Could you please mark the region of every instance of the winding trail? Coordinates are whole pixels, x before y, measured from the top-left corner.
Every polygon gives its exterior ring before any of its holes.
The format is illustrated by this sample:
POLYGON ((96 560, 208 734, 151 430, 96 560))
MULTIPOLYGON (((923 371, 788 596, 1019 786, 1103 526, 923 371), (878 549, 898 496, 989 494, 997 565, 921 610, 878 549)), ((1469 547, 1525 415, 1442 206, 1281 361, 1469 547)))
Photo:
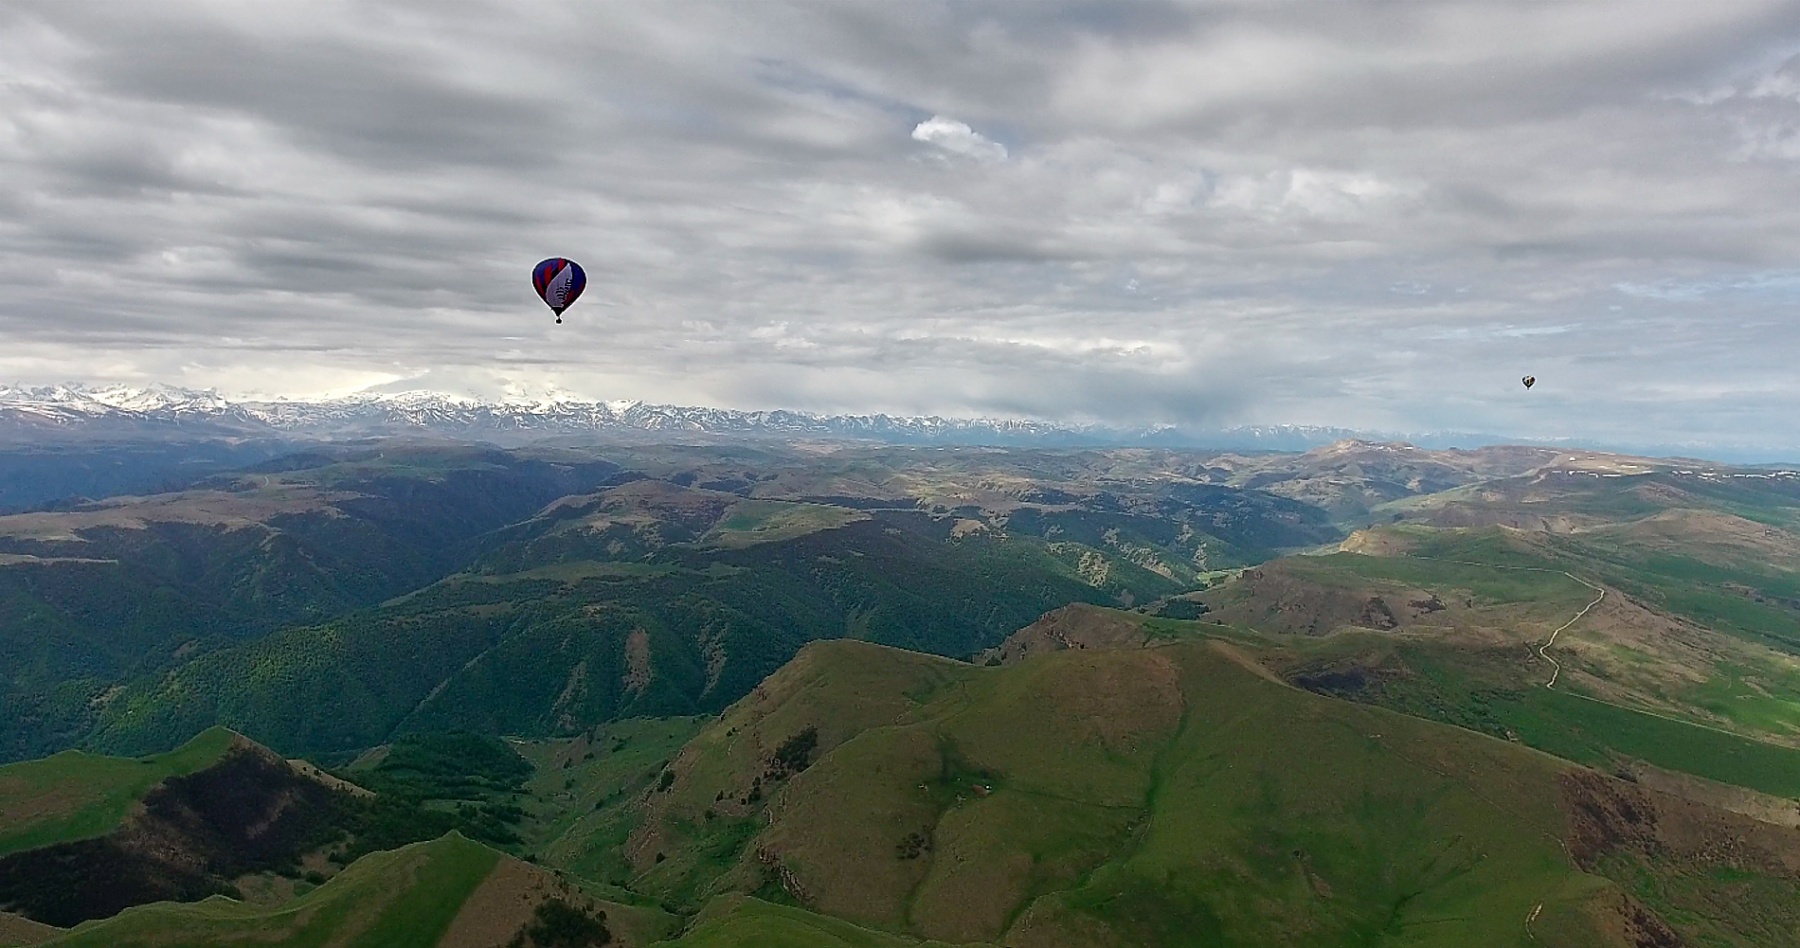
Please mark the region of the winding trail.
POLYGON ((1407 558, 1487 568, 1559 574, 1585 586, 1597 593, 1596 597, 1566 622, 1551 632, 1547 640, 1537 647, 1536 652, 1539 657, 1552 666, 1553 673, 1544 686, 1552 691, 1560 675, 1561 664, 1547 654, 1547 649, 1554 645, 1558 636, 1581 619, 1604 599, 1606 590, 1601 586, 1583 579, 1568 571, 1537 567, 1510 566, 1470 561, 1450 560, 1429 557, 1408 555, 1407 558))
MULTIPOLYGON (((1596 591, 1597 597, 1567 622, 1552 632, 1548 639, 1535 650, 1540 658, 1552 665, 1554 673, 1545 684, 1545 688, 1553 690, 1560 673, 1560 664, 1545 652, 1555 643, 1557 636, 1582 618, 1604 599, 1606 589, 1566 571, 1546 568, 1513 566, 1401 554, 1406 558, 1473 566, 1491 569, 1504 569, 1553 573, 1563 575, 1596 591)), ((1629 705, 1565 689, 1561 694, 1599 705, 1648 716, 1672 723, 1709 730, 1729 737, 1784 748, 1788 746, 1700 721, 1676 716, 1649 708, 1629 705)))
POLYGON ((1564 571, 1563 574, 1597 592, 1597 596, 1572 618, 1552 632, 1547 641, 1536 650, 1539 656, 1553 666, 1553 674, 1544 686, 1548 689, 1553 689, 1561 670, 1561 664, 1547 654, 1547 649, 1555 644, 1557 636, 1582 618, 1605 598, 1604 588, 1575 576, 1571 573, 1564 571))

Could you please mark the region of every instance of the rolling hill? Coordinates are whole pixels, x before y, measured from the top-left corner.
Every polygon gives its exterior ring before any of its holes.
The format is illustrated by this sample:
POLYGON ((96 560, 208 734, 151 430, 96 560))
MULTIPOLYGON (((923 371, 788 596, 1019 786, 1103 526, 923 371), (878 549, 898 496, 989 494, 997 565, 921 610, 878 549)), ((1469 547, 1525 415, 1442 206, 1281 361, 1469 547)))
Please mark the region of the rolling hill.
MULTIPOLYGON (((856 641, 816 642, 716 719, 620 722, 522 750, 534 766, 516 848, 569 879, 544 874, 539 891, 579 895, 617 933, 626 919, 670 945, 1181 944, 1567 944, 1571 945, 1792 944, 1800 914, 1800 820, 1752 805, 1772 798, 1682 772, 1679 759, 1625 769, 1628 730, 1618 730, 1594 769, 1499 738, 1298 689, 1283 681, 1301 646, 1328 647, 1347 635, 1289 636, 1091 607, 1070 607, 1014 635, 996 664, 972 664, 856 641)), ((309 943, 327 933, 377 932, 393 917, 423 945, 443 944, 498 865, 519 865, 475 844, 452 838, 364 857, 326 883, 274 905, 215 901, 134 909, 67 935, 69 944, 190 944, 309 943), (429 878, 441 897, 424 906, 405 881, 429 878)), ((453 773, 395 745, 354 766, 353 774, 453 773)), ((1647 717, 1653 750, 1690 725, 1647 717)), ((1800 752, 1768 746, 1777 773, 1800 773, 1800 752)))
POLYGON ((1201 595, 1216 619, 1275 633, 1311 636, 1352 630, 1339 647, 1341 671, 1358 663, 1349 653, 1366 645, 1369 694, 1412 692, 1419 708, 1430 683, 1454 683, 1454 690, 1516 693, 1556 676, 1558 691, 1688 721, 1762 741, 1800 747, 1800 560, 1800 484, 1792 477, 1757 472, 1575 471, 1553 470, 1392 504, 1383 524, 1352 535, 1337 555, 1278 559, 1245 572, 1239 580, 1201 595), (1558 634, 1558 626, 1592 600, 1580 623, 1558 634), (1554 632, 1555 645, 1539 653, 1554 632))
POLYGON ((40 944, 57 948, 133 948, 177 944, 199 948, 269 945, 342 945, 363 948, 454 948, 516 944, 529 948, 603 943, 628 948, 647 944, 667 929, 667 922, 656 910, 607 903, 548 873, 453 833, 442 838, 364 857, 325 883, 274 909, 218 897, 189 905, 157 904, 128 910, 114 918, 85 925, 40 944))
POLYGON ((714 712, 740 696, 810 640, 846 636, 961 657, 987 647, 1048 609, 1073 601, 1134 605, 1191 589, 1205 573, 1340 538, 1324 511, 1267 493, 1162 476, 1167 453, 1033 452, 1010 454, 974 450, 661 448, 596 454, 548 449, 523 452, 394 444, 317 450, 168 493, 0 518, 0 614, 15 617, 0 628, 0 696, 20 711, 0 731, 12 757, 74 744, 135 754, 170 746, 210 724, 227 724, 288 753, 349 753, 401 731, 456 727, 539 736, 571 732, 618 715, 714 712))
POLYGON ((526 944, 553 945, 557 930, 615 932, 614 944, 638 944, 668 928, 668 917, 653 908, 603 903, 572 884, 446 828, 493 832, 493 803, 504 816, 508 794, 532 768, 500 742, 471 735, 446 735, 398 745, 353 773, 378 793, 277 755, 224 729, 209 730, 172 753, 134 760, 67 752, 47 759, 0 767, 0 944, 246 944, 287 937, 311 944, 321 937, 370 945, 498 944, 519 935, 526 944))
POLYGON ((109 917, 130 906, 164 900, 189 901, 217 893, 238 892, 236 881, 260 874, 298 869, 301 859, 335 841, 359 802, 349 788, 295 765, 223 729, 212 729, 170 753, 142 759, 111 758, 68 752, 40 761, 0 767, 0 909, 45 924, 66 927, 92 919, 109 917))
POLYGON ((998 944, 1532 944, 1675 944, 1701 936, 1725 944, 1789 944, 1800 904, 1789 889, 1800 870, 1800 831, 1602 773, 1515 744, 1286 686, 1238 646, 1182 636, 1168 644, 1121 650, 1065 648, 986 668, 851 642, 817 643, 697 736, 668 765, 665 778, 581 821, 546 851, 569 866, 616 873, 630 887, 699 914, 685 944, 751 944, 780 931, 795 944, 912 944, 921 939, 998 944))
POLYGON ((0 944, 836 945, 1800 945, 1800 478, 1778 471, 1525 448, 1440 453, 1350 441, 1298 455, 736 444, 491 449, 385 443, 324 448, 156 493, 0 518, 0 642, 22 661, 0 667, 12 745, 144 753, 194 740, 148 759, 70 753, 0 768, 0 944), (302 752, 336 767, 330 774, 281 759, 302 752))

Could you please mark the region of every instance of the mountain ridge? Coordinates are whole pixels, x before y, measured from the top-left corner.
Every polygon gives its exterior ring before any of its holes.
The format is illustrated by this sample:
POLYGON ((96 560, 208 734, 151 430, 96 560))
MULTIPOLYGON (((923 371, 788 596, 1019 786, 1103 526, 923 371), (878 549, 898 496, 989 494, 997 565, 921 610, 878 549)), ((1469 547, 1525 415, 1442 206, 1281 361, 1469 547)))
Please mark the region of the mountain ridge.
MULTIPOLYGON (((142 386, 67 384, 38 386, 0 385, 0 436, 92 435, 117 437, 132 431, 224 437, 286 436, 328 439, 423 433, 512 441, 594 433, 806 437, 911 443, 1073 446, 1197 446, 1251 450, 1304 450, 1351 438, 1392 438, 1391 434, 1317 425, 1251 425, 1204 429, 1162 424, 1138 426, 1068 423, 1037 419, 872 413, 830 414, 786 409, 746 410, 648 403, 642 401, 553 398, 486 400, 428 391, 361 393, 320 399, 264 399, 227 397, 215 389, 195 390, 160 384, 142 386)), ((1469 434, 1409 435, 1424 443, 1489 444, 1505 439, 1469 434)))
POLYGON ((227 396, 216 389, 191 389, 160 383, 138 386, 68 382, 51 385, 0 384, 0 442, 247 439, 328 440, 397 436, 472 438, 508 445, 585 436, 630 441, 671 437, 856 440, 904 445, 1194 448, 1259 451, 1300 452, 1346 440, 1405 442, 1423 449, 1471 448, 1510 444, 1650 455, 1704 457, 1727 463, 1761 464, 1800 460, 1800 453, 1788 447, 1687 442, 1628 443, 1566 437, 1537 437, 1466 431, 1394 431, 1305 424, 1205 426, 1159 423, 1137 425, 1071 422, 1037 418, 817 412, 785 409, 741 409, 653 403, 634 399, 595 400, 556 396, 486 399, 426 390, 371 391, 317 398, 227 396))

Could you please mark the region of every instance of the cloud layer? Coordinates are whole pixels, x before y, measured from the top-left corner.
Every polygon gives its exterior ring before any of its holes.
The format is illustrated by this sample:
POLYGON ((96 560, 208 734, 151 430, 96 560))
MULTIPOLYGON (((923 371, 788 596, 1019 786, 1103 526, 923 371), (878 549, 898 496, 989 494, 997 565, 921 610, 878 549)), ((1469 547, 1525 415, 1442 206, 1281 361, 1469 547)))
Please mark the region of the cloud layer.
POLYGON ((421 381, 446 391, 536 390, 742 407, 1025 415, 1075 421, 1211 424, 1288 422, 1800 449, 1800 66, 1800 9, 1789 3, 1383 4, 919 3, 124 4, 22 3, 0 8, 0 381, 164 381, 250 393, 307 395, 421 381), (591 286, 559 328, 529 290, 530 265, 553 254, 582 261, 591 286))

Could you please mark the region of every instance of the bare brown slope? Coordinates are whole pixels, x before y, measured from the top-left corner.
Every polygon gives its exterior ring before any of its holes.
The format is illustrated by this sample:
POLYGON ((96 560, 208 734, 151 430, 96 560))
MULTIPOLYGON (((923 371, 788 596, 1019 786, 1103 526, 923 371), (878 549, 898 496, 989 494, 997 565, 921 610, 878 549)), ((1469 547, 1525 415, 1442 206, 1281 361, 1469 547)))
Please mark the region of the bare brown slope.
POLYGON ((1303 568, 1311 564, 1303 558, 1274 561, 1243 572, 1236 580, 1200 597, 1213 609, 1208 618, 1276 633, 1313 636, 1326 635, 1349 626, 1388 632, 1417 623, 1442 628, 1467 623, 1469 607, 1426 590, 1397 583, 1366 580, 1352 576, 1327 575, 1303 568))
MULTIPOLYGON (((1800 898, 1757 900, 1753 908, 1746 906, 1749 886, 1776 884, 1795 892, 1800 883, 1800 829, 1768 822, 1580 768, 1562 773, 1558 782, 1568 816, 1567 851, 1582 870, 1615 877, 1636 877, 1643 897, 1653 899, 1703 943, 1749 937, 1751 945, 1767 946, 1800 945, 1800 898)), ((1638 920, 1638 945, 1659 948, 1687 943, 1666 927, 1638 920)))
POLYGON ((1229 472, 1223 482, 1235 486, 1259 489, 1324 508, 1341 517, 1356 517, 1381 504, 1410 497, 1440 492, 1490 479, 1525 474, 1555 460, 1560 453, 1554 449, 1502 446, 1470 450, 1432 451, 1401 443, 1383 443, 1353 440, 1342 441, 1300 454, 1250 457, 1226 456, 1210 462, 1229 472))
POLYGON ((362 496, 354 492, 321 490, 310 485, 281 484, 238 492, 218 490, 195 490, 138 497, 129 496, 110 498, 69 511, 28 513, 0 516, 0 536, 35 540, 78 541, 84 532, 105 528, 141 530, 154 523, 179 523, 218 527, 230 530, 266 527, 273 518, 317 511, 327 516, 343 516, 334 504, 362 496))
POLYGON ((0 912, 0 945, 4 948, 18 948, 22 946, 35 945, 48 940, 62 933, 63 929, 47 925, 10 913, 0 912))
MULTIPOLYGON (((673 918, 659 911, 604 901, 588 895, 561 876, 507 855, 501 858, 473 894, 464 902, 453 923, 433 948, 497 948, 511 944, 533 924, 541 908, 556 902, 601 921, 611 938, 604 943, 613 948, 637 948, 667 936, 673 918)), ((528 937, 523 944, 535 944, 528 937)))
POLYGON ((1110 649, 1142 647, 1150 639, 1143 629, 1141 616, 1086 604, 1073 604, 1055 610, 1009 636, 998 646, 981 653, 977 662, 984 664, 1012 664, 1032 655, 1069 649, 1110 649))

